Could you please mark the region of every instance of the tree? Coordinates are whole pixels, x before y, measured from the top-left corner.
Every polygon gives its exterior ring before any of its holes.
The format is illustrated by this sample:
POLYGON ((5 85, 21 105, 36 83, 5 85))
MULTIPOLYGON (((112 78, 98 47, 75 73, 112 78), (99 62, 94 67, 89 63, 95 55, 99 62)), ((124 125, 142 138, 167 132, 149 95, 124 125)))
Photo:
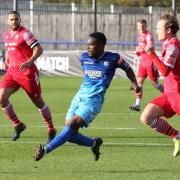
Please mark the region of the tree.
MULTIPOLYGON (((108 5, 112 4, 122 6, 137 6, 135 7, 141 6, 139 7, 151 6, 168 7, 170 7, 172 3, 172 0, 159 0, 155 1, 149 0, 97 0, 97 4, 100 5, 108 5)), ((77 4, 89 5, 92 4, 92 0, 34 0, 35 2, 44 3, 71 3, 73 2, 77 4)), ((177 1, 179 0, 176 0, 176 4, 180 9, 180 2, 177 1)))

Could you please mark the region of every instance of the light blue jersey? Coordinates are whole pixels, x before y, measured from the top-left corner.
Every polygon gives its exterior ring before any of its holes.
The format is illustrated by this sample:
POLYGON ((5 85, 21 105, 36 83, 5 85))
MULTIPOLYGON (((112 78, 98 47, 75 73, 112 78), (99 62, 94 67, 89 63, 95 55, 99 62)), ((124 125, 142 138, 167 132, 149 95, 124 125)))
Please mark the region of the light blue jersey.
POLYGON ((122 59, 119 54, 110 52, 105 52, 102 56, 97 59, 90 57, 89 56, 87 52, 86 52, 81 55, 80 61, 84 72, 84 77, 83 82, 80 88, 75 96, 72 101, 66 117, 67 120, 71 120, 71 118, 75 115, 79 115, 84 121, 86 127, 93 120, 100 111, 102 107, 102 105, 104 101, 104 96, 106 91, 110 84, 115 73, 116 68, 120 68, 124 70, 130 69, 129 68, 129 64, 122 59))

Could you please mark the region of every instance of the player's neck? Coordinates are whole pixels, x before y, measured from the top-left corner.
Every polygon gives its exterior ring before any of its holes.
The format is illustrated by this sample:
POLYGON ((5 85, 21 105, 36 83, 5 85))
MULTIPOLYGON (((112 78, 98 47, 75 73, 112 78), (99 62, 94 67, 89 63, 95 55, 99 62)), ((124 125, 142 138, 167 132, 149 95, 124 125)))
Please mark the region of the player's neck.
POLYGON ((163 44, 167 44, 168 43, 177 36, 173 34, 173 35, 168 37, 163 43, 163 44))
POLYGON ((20 25, 18 28, 14 29, 10 29, 11 32, 14 33, 18 31, 20 31, 18 30, 22 27, 20 25))
POLYGON ((143 35, 147 33, 147 31, 142 31, 142 32, 138 34, 143 35))
POLYGON ((99 59, 104 56, 105 51, 104 51, 100 53, 95 57, 98 59, 99 59))

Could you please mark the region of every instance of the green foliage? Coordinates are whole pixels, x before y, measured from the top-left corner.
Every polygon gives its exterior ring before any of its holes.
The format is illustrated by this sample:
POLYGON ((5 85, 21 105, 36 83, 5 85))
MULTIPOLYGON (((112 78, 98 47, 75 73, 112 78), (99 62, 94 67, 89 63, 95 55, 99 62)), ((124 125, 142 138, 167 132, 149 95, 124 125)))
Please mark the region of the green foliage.
MULTIPOLYGON (((148 0, 96 0, 97 4, 102 5, 109 5, 111 4, 123 6, 138 6, 142 7, 147 6, 154 6, 167 7, 171 6, 172 0, 160 0, 156 1, 148 0)), ((83 5, 88 4, 92 4, 92 1, 94 0, 35 0, 36 2, 51 3, 69 3, 73 2, 77 4, 81 4, 83 5)), ((177 4, 179 7, 178 1, 177 4)))

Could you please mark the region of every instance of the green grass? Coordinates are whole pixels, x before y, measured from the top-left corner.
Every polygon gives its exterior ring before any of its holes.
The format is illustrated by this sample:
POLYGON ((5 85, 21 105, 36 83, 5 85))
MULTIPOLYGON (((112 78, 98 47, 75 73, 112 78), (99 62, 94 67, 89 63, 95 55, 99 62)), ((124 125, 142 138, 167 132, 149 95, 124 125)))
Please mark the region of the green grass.
MULTIPOLYGON (((101 157, 98 162, 94 162, 93 157, 89 148, 68 144, 66 144, 48 155, 39 162, 35 162, 33 158, 34 148, 37 143, 45 143, 47 139, 47 130, 37 110, 22 90, 20 90, 12 96, 10 100, 14 105, 15 110, 22 121, 26 123, 27 128, 18 141, 12 142, 10 139, 14 129, 11 123, 5 117, 1 112, 0 117, 0 180, 91 180, 145 180, 176 180, 180 178, 179 167, 180 161, 180 157, 172 158, 173 147, 173 143, 171 139, 160 135, 152 131, 139 122, 140 113, 131 111, 127 107, 135 101, 134 92, 128 91, 130 84, 127 79, 115 78, 106 94, 105 102, 101 112, 93 122, 89 128, 80 130, 83 133, 93 137, 100 136, 104 139, 104 143, 101 149, 101 157)), ((61 131, 66 113, 72 98, 78 89, 81 82, 81 78, 62 77, 50 77, 42 76, 41 81, 44 99, 51 109, 55 126, 56 126, 59 132, 61 131)), ((145 84, 142 108, 154 97, 160 93, 153 88, 149 81, 146 81, 145 84)), ((168 121, 177 128, 180 127, 179 117, 175 116, 168 121)))

